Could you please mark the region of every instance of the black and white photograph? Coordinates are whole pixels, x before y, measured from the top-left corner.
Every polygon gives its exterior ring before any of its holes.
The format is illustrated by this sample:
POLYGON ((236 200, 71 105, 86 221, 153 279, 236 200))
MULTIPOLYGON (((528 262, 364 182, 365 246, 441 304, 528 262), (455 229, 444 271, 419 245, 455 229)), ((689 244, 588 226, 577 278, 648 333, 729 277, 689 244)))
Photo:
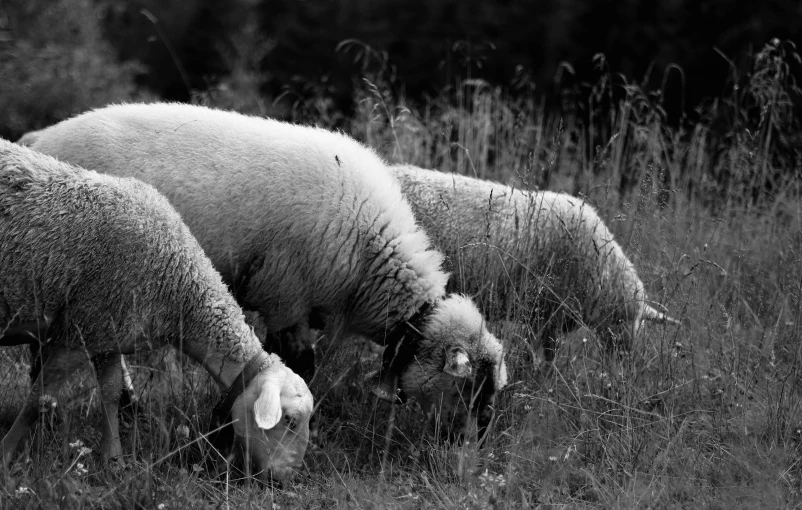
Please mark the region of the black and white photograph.
POLYGON ((0 509, 691 509, 802 509, 802 15, 800 1, 683 0, 0 0, 0 509))

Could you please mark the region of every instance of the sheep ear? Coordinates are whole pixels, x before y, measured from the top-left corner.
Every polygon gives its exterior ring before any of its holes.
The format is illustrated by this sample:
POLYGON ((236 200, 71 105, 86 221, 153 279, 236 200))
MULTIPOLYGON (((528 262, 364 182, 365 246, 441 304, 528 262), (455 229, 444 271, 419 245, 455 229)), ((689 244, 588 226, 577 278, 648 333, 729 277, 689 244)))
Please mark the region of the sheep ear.
POLYGON ((457 378, 464 378, 469 376, 472 372, 472 366, 468 355, 464 348, 460 347, 452 347, 447 350, 445 365, 443 369, 443 372, 457 378))
POLYGON ((255 420, 258 427, 265 430, 273 428, 281 420, 282 412, 280 393, 281 387, 274 381, 268 381, 262 385, 260 394, 254 404, 254 408, 255 420))

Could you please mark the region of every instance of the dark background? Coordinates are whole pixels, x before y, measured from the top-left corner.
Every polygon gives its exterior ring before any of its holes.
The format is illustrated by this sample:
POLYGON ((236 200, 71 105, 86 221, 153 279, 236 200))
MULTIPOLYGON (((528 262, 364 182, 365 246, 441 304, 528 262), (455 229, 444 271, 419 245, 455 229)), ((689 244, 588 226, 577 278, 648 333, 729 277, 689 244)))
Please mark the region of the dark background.
POLYGON ((25 120, 3 121, 0 135, 14 137, 22 130, 46 124, 108 97, 147 96, 185 102, 201 91, 224 87, 244 87, 264 98, 271 115, 287 116, 292 101, 314 94, 330 99, 332 107, 347 114, 353 109, 354 88, 366 73, 384 73, 395 92, 413 103, 448 91, 465 79, 480 79, 514 94, 534 94, 550 106, 559 108, 567 90, 581 90, 581 84, 595 81, 602 70, 621 80, 635 81, 646 90, 661 89, 669 121, 676 123, 706 100, 730 94, 732 86, 747 75, 751 56, 772 38, 797 42, 802 26, 802 2, 774 0, 516 0, 186 0, 171 2, 155 0, 1 0, 0 5, 0 66, 6 86, 0 85, 7 110, 19 110, 21 102, 41 103, 54 94, 53 77, 67 95, 71 87, 90 87, 90 92, 75 91, 69 100, 50 99, 50 114, 35 104, 16 115, 25 120), (78 58, 82 66, 54 73, 51 68, 78 58), (605 54, 604 65, 594 65, 594 54, 605 54), (37 95, 22 97, 15 87, 37 95))

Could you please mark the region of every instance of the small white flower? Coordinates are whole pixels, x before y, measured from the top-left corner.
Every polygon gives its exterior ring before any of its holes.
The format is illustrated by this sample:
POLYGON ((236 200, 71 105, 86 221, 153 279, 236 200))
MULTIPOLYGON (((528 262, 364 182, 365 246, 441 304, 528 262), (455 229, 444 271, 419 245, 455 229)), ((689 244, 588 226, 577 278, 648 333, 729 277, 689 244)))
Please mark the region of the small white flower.
POLYGON ((92 451, 90 448, 86 447, 81 447, 78 452, 80 456, 87 455, 88 455, 92 453, 92 451))
POLYGON ((57 403, 54 397, 48 394, 44 394, 40 396, 38 401, 40 412, 47 412, 49 408, 54 409, 57 407, 57 403))
POLYGON ((33 494, 33 491, 27 487, 26 486, 20 485, 15 491, 15 497, 18 498, 23 497, 21 496, 33 494))
POLYGON ((74 471, 77 475, 83 475, 87 473, 88 471, 83 464, 79 462, 80 463, 76 463, 74 471))
POLYGON ((163 510, 168 506, 164 503, 160 503, 157 507, 158 510, 163 510))
POLYGON ((182 424, 176 427, 176 437, 179 439, 184 440, 188 438, 189 436, 189 431, 190 433, 188 426, 182 424))
POLYGON ((83 443, 80 439, 78 439, 73 442, 69 443, 69 446, 72 448, 79 448, 83 447, 84 444, 83 443))
POLYGON ((556 462, 558 459, 558 457, 556 456, 549 456, 549 460, 553 462, 556 462))

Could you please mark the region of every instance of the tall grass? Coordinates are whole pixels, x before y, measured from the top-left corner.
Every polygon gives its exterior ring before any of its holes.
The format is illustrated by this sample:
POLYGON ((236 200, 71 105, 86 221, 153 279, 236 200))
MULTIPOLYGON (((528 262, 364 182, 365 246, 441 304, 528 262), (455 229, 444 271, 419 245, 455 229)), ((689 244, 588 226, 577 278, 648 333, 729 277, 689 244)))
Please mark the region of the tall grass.
MULTIPOLYGON (((356 114, 349 122, 350 131, 390 160, 491 179, 533 189, 552 189, 585 196, 598 210, 637 267, 651 297, 684 322, 682 327, 651 326, 623 360, 604 360, 592 331, 580 330, 564 340, 551 378, 539 379, 528 352, 539 342, 524 324, 504 320, 490 326, 506 343, 512 383, 499 397, 486 446, 441 444, 412 403, 395 409, 375 401, 360 381, 377 362, 352 343, 324 359, 312 387, 317 399, 318 427, 300 478, 279 488, 242 480, 236 471, 215 475, 207 471, 203 441, 188 446, 203 430, 216 392, 195 366, 169 370, 153 355, 136 369, 146 411, 126 427, 124 448, 136 453, 125 470, 106 470, 92 454, 81 454, 76 439, 93 449, 98 444, 99 418, 91 378, 84 381, 56 408, 60 421, 46 413, 28 452, 21 455, 0 495, 0 507, 121 507, 424 508, 647 507, 782 508, 802 505, 800 364, 802 360, 802 184, 797 121, 791 111, 799 92, 787 69, 798 59, 794 48, 774 40, 756 55, 749 73, 734 76, 731 94, 702 108, 696 121, 669 125, 659 95, 612 76, 599 56, 601 78, 569 115, 550 114, 534 99, 511 97, 483 82, 467 81, 422 105, 407 104, 384 72, 371 76, 360 90, 356 114)), ((3 423, 9 426, 25 388, 25 355, 3 350, 3 423)), ((341 125, 343 117, 325 115, 325 97, 311 97, 295 106, 300 121, 341 125)))

